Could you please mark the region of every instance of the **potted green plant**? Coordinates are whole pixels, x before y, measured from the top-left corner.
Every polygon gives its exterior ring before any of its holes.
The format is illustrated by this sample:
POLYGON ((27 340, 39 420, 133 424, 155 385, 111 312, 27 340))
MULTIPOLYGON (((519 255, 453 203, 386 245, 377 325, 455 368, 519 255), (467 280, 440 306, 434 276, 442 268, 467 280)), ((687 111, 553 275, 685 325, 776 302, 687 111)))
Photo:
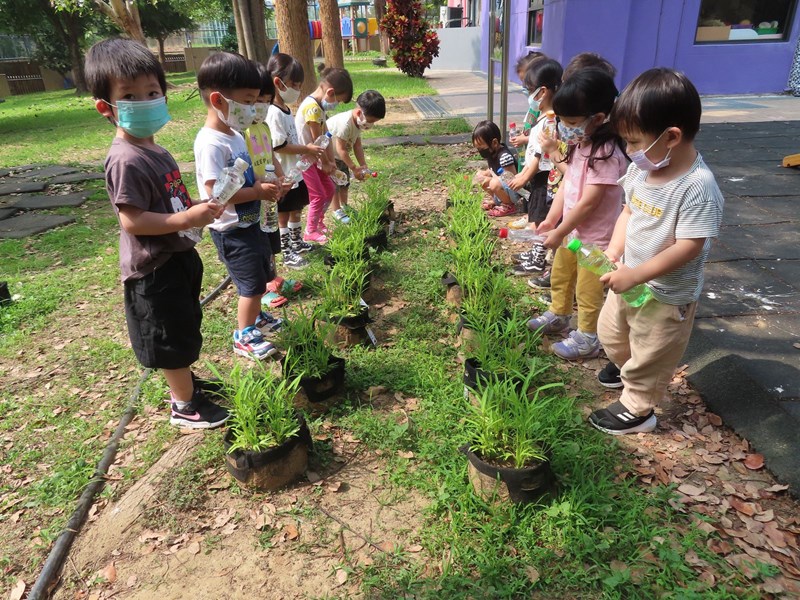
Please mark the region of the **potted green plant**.
POLYGON ((364 343, 370 339, 367 327, 371 320, 369 316, 369 307, 361 298, 368 282, 369 273, 368 264, 364 261, 337 263, 328 275, 322 289, 323 299, 319 305, 317 313, 320 320, 336 325, 333 339, 338 345, 346 347, 364 343))
POLYGON ((295 399, 295 406, 315 413, 327 410, 337 400, 344 387, 345 375, 345 359, 333 355, 327 340, 333 336, 334 324, 318 321, 314 313, 299 305, 289 314, 285 311, 279 339, 285 351, 282 367, 283 377, 291 379, 299 376, 300 390, 295 399))
POLYGON ((224 441, 226 468, 235 479, 248 487, 264 491, 275 490, 297 479, 305 472, 308 461, 308 452, 312 445, 310 433, 303 417, 295 410, 293 402, 300 385, 300 377, 292 379, 280 378, 259 364, 247 369, 238 363, 223 382, 223 395, 230 400, 230 417, 224 441))
POLYGON ((468 476, 475 492, 485 500, 509 500, 516 503, 535 502, 554 491, 555 481, 550 465, 549 446, 555 437, 552 414, 559 411, 559 397, 545 392, 563 384, 551 383, 531 390, 535 375, 531 373, 522 379, 522 387, 512 380, 495 379, 480 384, 477 389, 478 402, 471 406, 466 421, 468 443, 459 448, 469 459, 468 476))

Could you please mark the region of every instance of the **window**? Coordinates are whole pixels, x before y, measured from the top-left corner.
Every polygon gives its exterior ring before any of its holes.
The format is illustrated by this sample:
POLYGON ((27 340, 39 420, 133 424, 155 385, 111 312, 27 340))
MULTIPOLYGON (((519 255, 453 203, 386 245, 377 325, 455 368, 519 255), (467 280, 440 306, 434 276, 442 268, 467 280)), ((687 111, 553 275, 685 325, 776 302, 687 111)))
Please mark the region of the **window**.
POLYGON ((701 0, 700 10, 696 32, 695 43, 701 43, 782 41, 787 39, 798 0, 701 0))
POLYGON ((541 45, 542 39, 544 8, 543 9, 544 0, 528 0, 527 40, 527 46, 541 45))

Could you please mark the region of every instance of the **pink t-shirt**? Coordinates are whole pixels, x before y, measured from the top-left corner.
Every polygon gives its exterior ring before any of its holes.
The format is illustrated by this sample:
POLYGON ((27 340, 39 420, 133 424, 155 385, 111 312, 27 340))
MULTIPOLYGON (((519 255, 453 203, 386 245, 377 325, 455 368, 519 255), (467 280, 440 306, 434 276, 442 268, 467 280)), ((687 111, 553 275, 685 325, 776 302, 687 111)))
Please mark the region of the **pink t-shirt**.
POLYGON ((593 168, 589 168, 588 162, 591 145, 576 148, 563 179, 564 191, 564 216, 574 207, 581 197, 585 186, 594 184, 607 186, 600 202, 591 215, 575 229, 575 236, 585 243, 592 243, 606 250, 610 241, 614 227, 623 205, 623 191, 617 181, 626 173, 628 162, 624 154, 616 144, 610 142, 598 150, 597 156, 601 157, 609 154, 613 150, 613 154, 607 159, 594 161, 593 168))

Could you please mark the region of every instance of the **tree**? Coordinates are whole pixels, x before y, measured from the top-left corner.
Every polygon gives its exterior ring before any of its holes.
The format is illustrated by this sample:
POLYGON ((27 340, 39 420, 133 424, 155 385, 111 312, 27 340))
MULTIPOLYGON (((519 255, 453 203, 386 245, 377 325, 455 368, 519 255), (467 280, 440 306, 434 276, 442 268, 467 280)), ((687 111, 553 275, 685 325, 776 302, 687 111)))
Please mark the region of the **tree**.
POLYGON ((307 5, 306 0, 281 0, 275 3, 275 12, 279 44, 281 52, 289 54, 297 59, 303 66, 305 73, 305 80, 301 89, 302 95, 309 95, 316 87, 316 81, 310 36, 308 28, 307 5))
POLYGON ((401 71, 412 77, 422 77, 425 69, 429 67, 434 57, 439 55, 439 39, 435 32, 431 30, 425 18, 420 0, 387 0, 387 12, 381 24, 385 28, 390 40, 394 62, 401 71))
POLYGON ((159 48, 159 59, 162 65, 166 67, 166 60, 164 48, 165 39, 170 35, 181 30, 195 27, 193 20, 175 6, 173 0, 160 0, 155 4, 140 1, 139 12, 143 31, 147 36, 157 40, 159 48))
POLYGON ((233 10, 239 48, 239 52, 250 59, 263 63, 268 62, 269 56, 266 46, 266 28, 264 4, 263 0, 233 0, 233 10))
POLYGON ((344 68, 344 63, 342 47, 341 24, 339 10, 337 0, 319 0, 320 18, 322 25, 322 38, 323 50, 326 66, 331 67, 344 68))
MULTIPOLYGON (((137 0, 91 0, 91 5, 95 10, 108 18, 122 31, 130 38, 140 42, 146 44, 144 33, 142 29, 137 0)), ((85 7, 89 4, 83 0, 52 0, 53 4, 58 11, 72 11, 85 7)))
POLYGON ((386 0, 374 0, 375 16, 379 25, 380 39, 380 52, 385 56, 389 54, 390 50, 388 36, 385 29, 382 24, 384 18, 386 13, 386 0))

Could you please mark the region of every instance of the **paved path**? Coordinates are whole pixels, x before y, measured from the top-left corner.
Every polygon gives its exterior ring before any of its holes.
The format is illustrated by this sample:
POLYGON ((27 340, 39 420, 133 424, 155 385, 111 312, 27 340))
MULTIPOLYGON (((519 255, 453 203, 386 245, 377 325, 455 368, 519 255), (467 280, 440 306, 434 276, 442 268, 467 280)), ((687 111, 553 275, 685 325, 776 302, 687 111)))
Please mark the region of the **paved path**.
MULTIPOLYGON (((800 152, 800 99, 787 96, 703 97, 703 124, 697 140, 698 148, 715 174, 726 199, 722 231, 712 250, 694 332, 684 360, 689 364, 689 378, 712 409, 766 457, 767 465, 779 479, 789 484, 794 494, 800 496, 800 233, 800 170, 780 167, 782 156, 800 152)), ((440 93, 435 98, 441 110, 474 123, 486 118, 487 83, 484 74, 436 71, 426 78, 440 93)), ((509 98, 509 121, 520 121, 528 105, 519 86, 513 84, 509 98)), ((494 105, 499 121, 499 95, 495 94, 494 105)))

